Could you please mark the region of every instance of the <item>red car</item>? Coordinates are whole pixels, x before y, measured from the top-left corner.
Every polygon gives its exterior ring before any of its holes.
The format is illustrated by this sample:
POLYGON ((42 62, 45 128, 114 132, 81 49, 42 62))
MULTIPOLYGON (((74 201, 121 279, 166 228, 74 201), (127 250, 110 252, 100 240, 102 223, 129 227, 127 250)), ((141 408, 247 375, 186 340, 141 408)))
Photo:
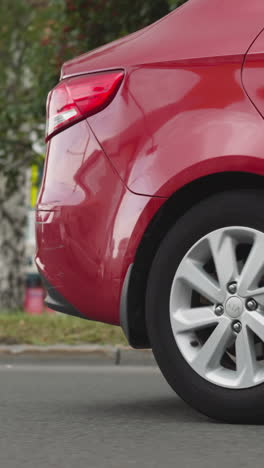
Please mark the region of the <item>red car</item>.
POLYGON ((159 366, 170 385, 184 400, 200 411, 212 417, 231 422, 248 422, 264 420, 264 92, 264 0, 190 0, 184 5, 156 23, 136 33, 63 64, 60 83, 50 92, 47 105, 47 155, 44 176, 37 207, 37 265, 47 289, 46 305, 56 310, 84 318, 122 326, 130 344, 137 348, 152 348, 159 366))

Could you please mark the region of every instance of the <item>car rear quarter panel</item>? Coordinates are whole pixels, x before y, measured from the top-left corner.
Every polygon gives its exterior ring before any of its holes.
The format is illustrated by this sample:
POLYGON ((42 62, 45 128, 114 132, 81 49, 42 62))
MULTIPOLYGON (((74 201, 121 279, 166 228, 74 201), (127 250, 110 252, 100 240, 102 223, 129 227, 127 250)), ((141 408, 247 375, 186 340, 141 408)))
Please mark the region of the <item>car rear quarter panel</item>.
POLYGON ((245 55, 264 25, 264 0, 191 0, 180 8, 155 24, 132 35, 84 55, 65 64, 62 71, 62 77, 72 74, 85 73, 111 68, 122 67, 126 70, 125 80, 117 96, 108 108, 89 119, 89 123, 100 143, 127 187, 135 193, 167 197, 184 185, 200 177, 223 171, 242 171, 263 174, 263 122, 249 98, 242 84, 241 75, 245 55))
POLYGON ((241 171, 264 174, 263 159, 264 152, 263 135, 263 120, 252 104, 244 90, 241 79, 241 72, 244 55, 234 57, 219 57, 212 59, 192 59, 169 64, 156 64, 133 67, 127 70, 126 78, 118 95, 108 108, 88 120, 102 146, 122 179, 129 189, 135 193, 167 197, 184 185, 198 178, 209 174, 226 171, 241 171))

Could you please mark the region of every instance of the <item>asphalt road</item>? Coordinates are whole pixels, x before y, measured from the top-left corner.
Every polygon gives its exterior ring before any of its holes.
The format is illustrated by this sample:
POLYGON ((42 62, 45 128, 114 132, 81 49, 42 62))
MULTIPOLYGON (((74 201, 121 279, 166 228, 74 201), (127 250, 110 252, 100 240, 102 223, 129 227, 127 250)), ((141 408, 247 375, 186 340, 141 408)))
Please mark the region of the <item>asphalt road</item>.
POLYGON ((175 396, 160 375, 157 369, 150 367, 137 367, 87 366, 76 362, 69 364, 30 362, 8 365, 2 360, 0 367, 1 390, 0 409, 0 468, 40 468, 44 467, 75 468, 114 468, 139 467, 160 468, 175 467, 183 468, 250 467, 264 467, 264 426, 233 426, 212 422, 194 412, 175 396))

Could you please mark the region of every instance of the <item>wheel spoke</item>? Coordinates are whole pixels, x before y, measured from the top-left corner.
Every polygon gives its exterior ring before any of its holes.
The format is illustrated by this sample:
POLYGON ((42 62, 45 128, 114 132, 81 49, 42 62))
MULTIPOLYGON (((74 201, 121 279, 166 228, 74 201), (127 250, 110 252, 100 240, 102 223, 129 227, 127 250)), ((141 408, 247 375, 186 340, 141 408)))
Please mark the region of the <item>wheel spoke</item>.
POLYGON ((260 341, 264 341, 264 317, 261 313, 257 312, 249 312, 245 314, 244 315, 244 322, 247 326, 249 328, 262 340, 260 341))
POLYGON ((179 333, 204 328, 208 326, 213 325, 217 323, 219 319, 215 315, 212 307, 201 307, 199 308, 195 308, 181 309, 176 311, 172 316, 172 325, 174 332, 179 333))
POLYGON ((223 294, 221 290, 214 281, 212 277, 209 276, 200 264, 189 258, 187 258, 183 265, 179 268, 179 277, 183 278, 190 286, 204 297, 214 303, 220 303, 223 299, 223 294))
POLYGON ((192 362, 193 367, 200 373, 206 374, 207 370, 212 369, 218 367, 221 359, 229 343, 232 336, 232 330, 230 324, 230 320, 225 317, 222 317, 219 323, 208 339, 205 343, 192 362))
POLYGON ((238 277, 238 272, 237 261, 235 251, 235 242, 233 238, 229 235, 222 231, 216 231, 211 234, 209 238, 210 246, 215 265, 218 278, 221 288, 225 289, 227 284, 238 277))
POLYGON ((254 342, 253 334, 249 332, 249 329, 244 325, 236 340, 236 360, 237 372, 239 377, 240 385, 249 386, 252 384, 256 370, 256 358, 254 342))
POLYGON ((252 289, 256 289, 256 283, 264 267, 264 241, 263 235, 256 235, 255 240, 247 260, 244 266, 240 276, 238 292, 241 296, 248 297, 252 295, 252 289))

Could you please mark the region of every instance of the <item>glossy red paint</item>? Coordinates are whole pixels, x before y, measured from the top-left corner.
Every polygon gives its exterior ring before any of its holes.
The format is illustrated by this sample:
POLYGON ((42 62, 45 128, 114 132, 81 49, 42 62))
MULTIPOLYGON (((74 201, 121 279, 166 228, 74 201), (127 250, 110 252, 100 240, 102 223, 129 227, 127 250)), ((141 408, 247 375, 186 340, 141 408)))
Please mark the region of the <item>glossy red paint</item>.
POLYGON ((240 60, 235 63, 215 63, 214 67, 204 62, 198 65, 191 63, 180 68, 169 67, 141 68, 128 71, 126 81, 115 101, 105 111, 90 118, 89 122, 107 155, 111 160, 123 181, 135 193, 169 197, 176 190, 195 179, 213 173, 225 171, 245 171, 263 173, 262 155, 263 127, 262 119, 252 106, 241 85, 241 70, 243 55, 240 60), (252 141, 255 141, 255 148, 252 154, 252 141))
POLYGON ((37 264, 41 273, 56 290, 85 317, 119 325, 119 311, 121 291, 126 273, 136 254, 140 241, 154 216, 168 198, 185 185, 206 175, 228 171, 246 172, 264 175, 264 151, 263 130, 264 94, 259 71, 263 69, 260 58, 264 51, 262 30, 264 26, 264 0, 191 0, 185 5, 157 23, 139 32, 66 63, 62 70, 62 78, 101 71, 124 70, 125 77, 113 101, 102 111, 52 137, 48 145, 45 173, 38 203, 37 216, 37 264))
POLYGON ((45 174, 39 199, 36 222, 38 252, 36 262, 41 273, 60 294, 86 317, 115 324, 119 324, 119 303, 123 279, 126 273, 126 269, 132 261, 142 233, 147 227, 149 221, 162 203, 161 199, 134 195, 126 188, 101 149, 86 121, 73 126, 52 138, 48 146, 45 174))

